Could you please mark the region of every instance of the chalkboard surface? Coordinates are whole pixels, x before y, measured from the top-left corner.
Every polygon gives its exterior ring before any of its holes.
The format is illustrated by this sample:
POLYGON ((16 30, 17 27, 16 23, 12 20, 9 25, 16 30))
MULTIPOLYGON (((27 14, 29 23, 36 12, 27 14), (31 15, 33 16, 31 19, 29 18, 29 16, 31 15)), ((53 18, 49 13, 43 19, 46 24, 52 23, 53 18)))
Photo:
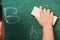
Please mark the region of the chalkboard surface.
POLYGON ((42 6, 43 8, 47 8, 52 9, 50 10, 54 12, 54 16, 55 14, 58 18, 58 19, 55 25, 54 26, 54 32, 55 40, 60 40, 60 0, 2 0, 3 10, 3 16, 5 31, 5 40, 42 40, 42 28, 38 23, 32 15, 31 17, 31 12, 34 6, 38 6, 36 7, 42 6))

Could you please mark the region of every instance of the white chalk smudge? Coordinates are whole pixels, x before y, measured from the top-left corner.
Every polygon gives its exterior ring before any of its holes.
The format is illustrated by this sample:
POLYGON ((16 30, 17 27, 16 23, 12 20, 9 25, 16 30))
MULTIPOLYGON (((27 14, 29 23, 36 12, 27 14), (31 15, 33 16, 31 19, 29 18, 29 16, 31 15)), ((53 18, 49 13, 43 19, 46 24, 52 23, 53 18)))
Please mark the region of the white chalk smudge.
POLYGON ((44 5, 42 6, 44 7, 48 7, 48 5, 46 4, 44 5))

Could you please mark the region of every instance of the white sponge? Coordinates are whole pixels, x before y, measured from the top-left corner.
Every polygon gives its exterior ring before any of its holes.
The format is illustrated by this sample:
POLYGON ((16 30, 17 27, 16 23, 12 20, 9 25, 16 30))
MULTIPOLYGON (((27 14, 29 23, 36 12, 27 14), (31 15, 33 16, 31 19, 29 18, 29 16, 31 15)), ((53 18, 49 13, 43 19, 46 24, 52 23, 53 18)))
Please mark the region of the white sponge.
MULTIPOLYGON (((34 7, 31 13, 31 15, 35 16, 40 18, 40 9, 38 7, 34 7)), ((55 17, 54 15, 53 25, 54 25, 57 19, 56 15, 55 17)))

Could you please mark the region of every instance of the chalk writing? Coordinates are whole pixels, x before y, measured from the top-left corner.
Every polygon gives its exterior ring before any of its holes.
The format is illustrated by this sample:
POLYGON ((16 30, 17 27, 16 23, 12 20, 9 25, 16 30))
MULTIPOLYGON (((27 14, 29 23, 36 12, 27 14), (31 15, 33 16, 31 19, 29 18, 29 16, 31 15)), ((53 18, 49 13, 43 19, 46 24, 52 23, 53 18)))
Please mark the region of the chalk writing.
POLYGON ((39 37, 37 32, 36 29, 35 30, 33 25, 31 28, 30 36, 30 40, 32 40, 32 36, 33 36, 35 40, 39 40, 39 37))
MULTIPOLYGON (((6 23, 13 24, 17 23, 17 21, 18 23, 20 19, 17 15, 17 9, 13 7, 6 7, 5 9, 4 7, 4 12, 6 23), (7 12, 6 14, 7 10, 11 10, 9 9, 14 10, 15 10, 14 14, 13 12, 12 15, 8 15, 7 17, 7 12), (14 17, 18 19, 14 22, 10 22, 7 18, 11 18, 14 17)), ((15 20, 15 19, 14 18, 14 20, 15 20)))

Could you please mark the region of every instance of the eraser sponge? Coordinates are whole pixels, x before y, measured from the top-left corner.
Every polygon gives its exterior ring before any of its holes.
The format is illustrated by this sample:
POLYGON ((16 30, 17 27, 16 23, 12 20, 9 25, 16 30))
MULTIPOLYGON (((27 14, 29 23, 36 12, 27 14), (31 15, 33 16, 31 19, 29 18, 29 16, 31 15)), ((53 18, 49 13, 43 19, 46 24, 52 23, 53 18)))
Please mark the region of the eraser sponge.
MULTIPOLYGON (((39 17, 40 19, 40 9, 38 7, 34 7, 31 13, 31 15, 36 16, 34 17, 39 17)), ((54 25, 57 19, 57 17, 55 16, 53 16, 53 25, 54 25)))

